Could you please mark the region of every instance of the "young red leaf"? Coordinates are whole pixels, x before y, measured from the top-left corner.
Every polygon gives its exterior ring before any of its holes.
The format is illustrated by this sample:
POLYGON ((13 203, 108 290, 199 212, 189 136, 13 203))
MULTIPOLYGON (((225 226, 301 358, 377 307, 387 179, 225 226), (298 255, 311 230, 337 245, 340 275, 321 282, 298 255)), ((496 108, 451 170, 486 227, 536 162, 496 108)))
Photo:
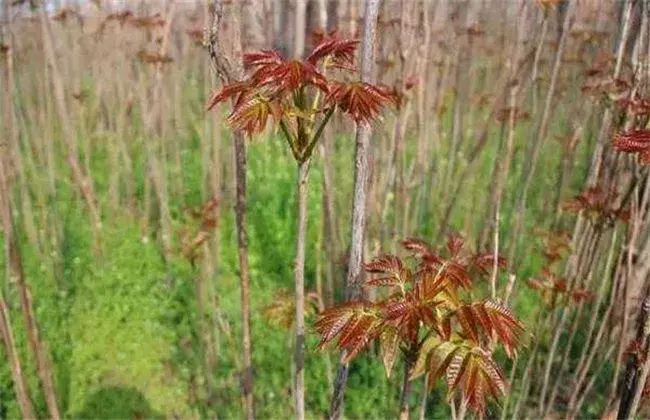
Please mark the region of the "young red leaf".
POLYGON ((511 311, 499 302, 487 300, 481 303, 474 304, 475 308, 479 307, 486 312, 490 319, 492 324, 492 331, 503 345, 507 355, 512 358, 516 353, 516 349, 521 343, 521 336, 525 330, 523 325, 515 318, 511 311))
POLYGON ((354 63, 355 54, 359 41, 357 40, 347 40, 332 36, 328 36, 323 38, 319 44, 314 49, 311 54, 307 57, 307 61, 313 65, 317 65, 319 61, 329 56, 333 58, 334 63, 340 66, 352 66, 354 63))
POLYGON ((411 380, 415 379, 423 374, 428 372, 429 378, 429 386, 433 387, 436 381, 442 377, 455 355, 466 353, 466 348, 459 344, 441 339, 434 334, 425 339, 420 348, 417 359, 411 371, 410 376, 411 380))
POLYGON ((520 343, 520 337, 524 330, 523 326, 508 309, 498 302, 487 300, 486 301, 470 304, 463 305, 453 314, 459 322, 465 336, 475 344, 480 345, 483 337, 488 339, 494 337, 498 339, 503 345, 509 357, 514 355, 517 347, 520 343), (482 330, 479 334, 479 326, 482 330))
POLYGON ((217 104, 226 100, 235 98, 235 108, 240 104, 242 99, 244 95, 250 92, 250 87, 247 83, 243 82, 236 82, 223 86, 221 90, 215 91, 211 96, 208 102, 207 109, 208 111, 212 109, 217 104))
POLYGON ((475 348, 463 354, 457 354, 452 361, 447 369, 446 378, 449 389, 448 398, 454 393, 459 392, 468 403, 469 407, 475 412, 481 414, 485 412, 487 396, 496 399, 505 393, 506 389, 506 382, 505 377, 500 369, 493 361, 489 355, 479 348, 475 348))
MULTIPOLYGON (((282 289, 273 296, 273 300, 267 305, 263 309, 264 318, 272 325, 285 329, 291 329, 295 320, 295 315, 296 309, 294 296, 286 290, 282 289)), ((306 305, 304 311, 305 317, 315 312, 315 307, 312 305, 306 305)))
POLYGON ((352 83, 337 83, 333 84, 325 100, 326 104, 337 106, 344 112, 348 114, 357 124, 369 124, 378 117, 382 109, 387 105, 391 103, 395 104, 395 97, 385 89, 365 82, 356 82, 352 83))
POLYGON ((236 130, 241 130, 250 135, 254 133, 263 131, 266 126, 268 119, 272 116, 277 119, 281 112, 281 105, 276 102, 268 102, 257 96, 245 100, 245 102, 235 108, 233 112, 228 116, 227 122, 236 130))
POLYGON ((390 377, 391 372, 399 352, 399 337, 397 329, 395 327, 389 326, 382 331, 379 337, 381 358, 384 366, 387 377, 390 377))
POLYGON ((329 89, 327 80, 312 63, 295 60, 285 61, 284 60, 276 64, 261 65, 251 77, 254 85, 259 88, 264 87, 270 91, 271 95, 280 94, 290 94, 302 87, 308 85, 313 85, 327 93, 329 89))
POLYGON ((245 69, 258 69, 263 68, 269 66, 275 66, 283 63, 287 60, 276 51, 270 50, 262 50, 262 51, 246 53, 243 57, 243 64, 245 69))
MULTIPOLYGON (((489 275, 492 271, 494 267, 494 253, 485 253, 483 254, 477 254, 473 256, 470 262, 470 267, 477 269, 481 273, 485 275, 489 275)), ((505 257, 499 256, 497 258, 497 267, 503 269, 507 268, 507 263, 505 257)))
POLYGON ((470 289, 472 282, 471 278, 465 267, 455 262, 447 260, 443 260, 433 254, 429 254, 423 258, 420 271, 438 286, 441 287, 451 286, 457 288, 470 289))
POLYGON ((433 253, 433 249, 430 244, 422 240, 414 238, 407 238, 402 241, 402 244, 405 249, 412 252, 417 256, 421 256, 433 253))
POLYGON ((447 234, 447 241, 446 245, 452 257, 457 256, 463 248, 465 242, 464 238, 460 235, 453 233, 447 234))
POLYGON ((464 375, 468 365, 471 359, 470 353, 457 353, 452 359, 447 368, 445 378, 448 388, 448 397, 450 397, 456 387, 458 386, 464 375))
POLYGON ((468 339, 477 345, 481 344, 480 339, 479 332, 477 326, 478 323, 471 306, 461 306, 456 314, 458 320, 467 339, 468 339))
POLYGON ((593 292, 590 291, 586 289, 578 289, 573 291, 571 295, 572 299, 576 302, 582 302, 582 301, 586 302, 592 300, 594 296, 593 292))
POLYGON ((372 278, 366 281, 366 284, 374 286, 392 286, 403 285, 410 280, 411 272, 406 268, 398 257, 391 255, 387 255, 376 258, 370 262, 364 264, 364 267, 367 272, 381 274, 384 276, 372 278))
POLYGON ((616 150, 629 153, 638 153, 650 149, 650 130, 633 130, 625 132, 619 133, 615 136, 614 142, 614 146, 616 150))
POLYGON ((366 347, 368 343, 376 338, 380 332, 379 327, 381 323, 378 310, 374 304, 364 301, 352 302, 325 310, 319 317, 315 324, 316 329, 322 337, 320 346, 323 346, 338 336, 339 338, 337 346, 340 350, 347 350, 346 361, 350 360, 366 347))

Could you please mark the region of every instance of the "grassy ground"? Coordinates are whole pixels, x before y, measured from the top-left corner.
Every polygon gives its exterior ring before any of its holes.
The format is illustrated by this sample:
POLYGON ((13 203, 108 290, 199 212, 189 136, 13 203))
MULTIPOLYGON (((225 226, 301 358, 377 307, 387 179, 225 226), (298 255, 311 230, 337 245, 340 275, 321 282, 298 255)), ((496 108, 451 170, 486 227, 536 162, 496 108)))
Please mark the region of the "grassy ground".
MULTIPOLYGON (((52 209, 63 222, 63 243, 47 258, 41 258, 24 243, 27 275, 37 304, 37 315, 53 358, 63 412, 69 417, 127 417, 139 411, 148 415, 177 416, 216 415, 227 419, 241 416, 236 361, 238 355, 239 301, 234 225, 230 202, 224 208, 224 215, 218 235, 221 243, 217 274, 211 279, 222 318, 231 330, 217 331, 220 359, 214 376, 219 384, 215 407, 207 407, 192 400, 190 389, 199 388, 201 379, 191 375, 201 357, 197 352, 195 326, 198 314, 194 297, 193 269, 179 258, 166 267, 153 242, 145 243, 135 221, 125 216, 106 217, 103 230, 106 254, 99 261, 91 254, 91 239, 81 207, 71 198, 69 185, 61 185, 60 194, 52 209)), ((278 139, 254 140, 250 146, 249 193, 250 248, 253 285, 253 336, 257 410, 260 418, 287 418, 292 414, 291 377, 292 334, 267 322, 262 308, 271 302, 280 288, 291 290, 295 203, 294 185, 295 167, 278 139)), ((396 413, 399 377, 386 380, 381 367, 368 356, 363 356, 351 367, 346 414, 351 418, 382 418, 396 413)), ((307 342, 307 405, 310 417, 321 417, 329 406, 328 370, 336 367, 336 353, 323 357, 316 349, 317 339, 312 333, 307 342)), ((321 216, 321 169, 318 161, 311 172, 307 272, 307 287, 313 290, 317 252, 315 248, 321 216)), ((554 186, 553 169, 559 158, 556 147, 546 147, 531 195, 531 228, 542 218, 545 192, 554 186)), ((476 210, 475 197, 484 202, 489 163, 497 150, 492 147, 483 157, 483 162, 465 190, 451 224, 463 227, 465 213, 476 210)), ((200 157, 197 142, 187 142, 191 146, 183 152, 184 202, 197 205, 200 199, 200 157)), ((3 365, 1 371, 2 407, 8 418, 20 417, 13 397, 8 367, 3 365)), ((351 173, 352 141, 344 138, 337 139, 336 174, 351 173)), ((517 311, 529 323, 539 298, 518 286, 517 311)), ((350 200, 351 184, 348 174, 337 178, 337 202, 344 213, 350 200)), ((429 416, 444 419, 447 409, 441 391, 430 395, 429 416)), ((102 158, 92 161, 100 197, 104 197, 108 170, 102 158)), ((531 252, 518 276, 521 284, 542 265, 540 258, 531 252)), ((28 361, 20 315, 16 308, 11 312, 23 359, 28 361)), ((503 211, 503 235, 507 237, 513 215, 512 202, 507 202, 503 211)), ((413 236, 429 236, 437 228, 424 219, 413 236)), ((32 388, 37 389, 33 365, 27 365, 32 388)), ((528 235, 523 242, 526 250, 532 249, 536 238, 528 235)), ((429 219, 436 220, 437 204, 434 199, 429 219)), ((510 177, 509 192, 517 186, 517 176, 510 177)), ((412 398, 415 405, 419 400, 419 383, 412 398)), ((41 395, 37 406, 45 410, 41 395)), ((518 138, 520 148, 526 139, 518 138)))
MULTIPOLYGON (((153 417, 161 416, 238 418, 242 417, 238 375, 240 312, 232 179, 226 178, 218 236, 219 254, 213 257, 217 268, 214 277, 207 279, 216 302, 220 327, 214 329, 219 360, 213 373, 204 371, 197 326, 200 315, 194 292, 197 273, 179 254, 165 265, 154 238, 143 238, 139 220, 125 211, 112 211, 108 188, 112 169, 108 148, 118 140, 113 132, 95 127, 101 111, 95 99, 91 74, 84 88, 89 96, 80 143, 91 140, 95 149, 88 159, 103 214, 103 254, 100 260, 92 254, 92 238, 84 208, 69 181, 60 131, 56 121, 51 121, 50 141, 58 145, 55 157, 57 172, 56 197, 48 196, 43 202, 35 200, 40 230, 55 219, 60 227, 63 240, 36 251, 21 237, 27 276, 37 308, 36 313, 53 360, 61 407, 66 417, 101 418, 153 417), (204 396, 204 381, 216 382, 215 395, 204 396)), ((291 366, 293 333, 271 324, 262 310, 275 299, 279 290, 292 291, 296 204, 295 189, 296 166, 281 139, 275 136, 251 141, 249 151, 249 237, 252 284, 255 397, 258 418, 290 418, 293 412, 291 366)), ((544 145, 529 196, 524 233, 519 245, 521 259, 513 302, 516 312, 530 327, 541 300, 523 284, 543 266, 536 228, 548 229, 563 148, 552 138, 571 129, 568 98, 557 105, 548 140, 544 145)), ((181 176, 183 189, 169 201, 176 232, 182 228, 183 208, 203 202, 201 135, 205 118, 202 80, 190 75, 180 98, 182 120, 165 141, 180 141, 182 165, 179 172, 169 168, 168 179, 181 176)), ((352 419, 388 418, 397 416, 401 370, 390 379, 386 379, 381 365, 369 351, 351 366, 346 401, 346 416, 352 419)), ((499 124, 492 125, 487 146, 461 192, 451 220, 452 227, 467 231, 470 245, 475 243, 483 219, 493 162, 499 154, 499 124)), ((306 402, 309 418, 322 418, 329 406, 331 375, 335 374, 337 353, 319 353, 313 332, 307 341, 306 402)), ((343 237, 347 238, 353 177, 352 165, 354 144, 351 136, 337 136, 333 160, 335 179, 335 206, 343 237)), ((429 197, 409 235, 431 240, 439 229, 445 202, 438 178, 445 169, 449 139, 435 136, 429 140, 440 145, 432 187, 423 192, 429 197)), ((317 159, 311 170, 306 271, 307 289, 314 290, 319 256, 317 244, 322 222, 322 165, 317 159)), ((507 244, 515 215, 514 198, 522 176, 523 158, 534 122, 521 123, 516 134, 516 153, 502 208, 501 236, 507 244)), ((145 136, 136 105, 126 140, 134 163, 134 189, 140 206, 145 193, 146 154, 143 145, 145 136)), ((595 134, 590 121, 576 155, 576 166, 564 196, 575 195, 583 182, 595 134)), ((7 364, 0 364, 0 418, 20 418, 7 364)), ((14 304, 10 314, 32 390, 39 389, 34 365, 27 351, 25 334, 18 306, 14 304)), ((443 387, 428 396, 427 418, 449 418, 443 387)), ((46 190, 47 177, 27 160, 30 195, 46 190)), ((23 121, 22 154, 27 157, 40 132, 23 121)), ((15 98, 17 107, 28 107, 36 95, 27 88, 15 98)), ((441 133, 451 133, 451 111, 441 118, 441 133)), ((416 382, 411 399, 413 408, 420 403, 422 383, 416 382)), ((415 137, 409 132, 407 138, 409 160, 416 155, 415 137)), ((461 171, 473 142, 467 141, 459 157, 461 171)), ((35 74, 20 74, 18 84, 34 83, 35 74)), ((9 302, 16 302, 14 287, 3 290, 9 302)), ((39 413, 46 413, 43 396, 36 394, 39 413)), ((230 150, 224 146, 224 165, 231 165, 230 150)), ((344 269, 339 263, 336 280, 342 284, 344 269)), ((223 126, 224 143, 231 141, 223 126)), ((394 118, 387 117, 387 132, 394 118)))

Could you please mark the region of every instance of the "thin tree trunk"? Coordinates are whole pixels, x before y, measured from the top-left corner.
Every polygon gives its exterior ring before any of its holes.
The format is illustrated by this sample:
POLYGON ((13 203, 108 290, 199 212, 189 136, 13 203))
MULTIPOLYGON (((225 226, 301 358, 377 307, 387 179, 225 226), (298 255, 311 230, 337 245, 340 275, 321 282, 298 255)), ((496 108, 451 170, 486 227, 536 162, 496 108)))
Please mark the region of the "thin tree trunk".
POLYGON ((541 34, 536 48, 532 73, 531 80, 533 84, 532 91, 532 115, 537 115, 538 110, 539 96, 539 91, 538 74, 539 64, 547 33, 548 29, 549 19, 548 14, 545 13, 542 24, 541 34))
POLYGON ((418 23, 421 27, 423 32, 423 39, 418 49, 418 56, 417 73, 420 79, 416 87, 416 110, 418 150, 417 156, 411 168, 411 183, 417 185, 417 194, 413 200, 413 210, 410 216, 413 226, 417 226, 427 209, 427 176, 430 172, 431 163, 427 158, 430 154, 431 143, 430 124, 430 112, 425 111, 425 101, 429 96, 431 91, 429 74, 432 68, 429 61, 431 34, 431 23, 435 18, 435 13, 440 2, 436 1, 433 6, 433 20, 429 16, 429 9, 433 4, 425 1, 422 5, 422 11, 418 19, 418 23))
MULTIPOLYGON (((562 200, 567 183, 570 182, 572 176, 572 172, 575 162, 575 153, 577 145, 582 135, 582 125, 579 125, 573 132, 570 138, 564 139, 565 143, 563 145, 563 157, 558 169, 560 175, 557 180, 555 197, 553 201, 553 206, 555 214, 553 224, 554 227, 558 227, 561 219, 562 211, 562 200)), ((590 112, 588 112, 585 118, 588 119, 590 112)))
POLYGON ((10 277, 6 280, 16 283, 18 291, 21 308, 24 318, 27 334, 29 347, 36 359, 38 374, 41 381, 50 417, 55 420, 60 418, 55 387, 46 349, 39 336, 38 326, 34 312, 32 300, 25 279, 22 257, 14 223, 11 205, 11 186, 7 174, 5 159, 0 156, 0 198, 2 223, 5 235, 6 263, 9 267, 8 273, 10 277))
POLYGON ((423 386, 421 399, 421 403, 419 413, 419 420, 425 420, 426 418, 427 405, 427 401, 429 393, 428 384, 428 375, 425 375, 423 382, 423 386))
MULTIPOLYGON (((635 244, 638 233, 638 218, 632 217, 630 221, 632 225, 629 227, 626 257, 625 274, 623 274, 625 281, 622 286, 621 291, 623 299, 621 329, 619 339, 619 343, 615 366, 615 371, 613 377, 613 381, 614 385, 613 392, 620 392, 616 388, 618 385, 620 370, 623 364, 624 357, 627 346, 627 336, 629 317, 629 309, 631 294, 631 285, 633 281, 633 267, 632 263, 633 251, 635 248, 635 244)), ((610 400, 615 396, 611 393, 610 400)))
MULTIPOLYGON (((396 237, 406 236, 408 216, 405 175, 406 167, 405 138, 411 104, 409 100, 409 103, 403 103, 399 109, 395 125, 394 154, 391 162, 395 172, 393 180, 393 191, 394 203, 393 226, 391 238, 391 247, 395 242, 396 237)), ((398 75, 398 87, 400 94, 405 94, 408 73, 407 65, 415 36, 415 30, 409 28, 415 25, 411 21, 411 14, 417 10, 417 3, 401 0, 400 29, 397 44, 399 52, 400 73, 398 75)))
POLYGON ((483 122, 480 134, 476 135, 476 142, 469 153, 467 160, 467 164, 456 178, 457 179, 451 193, 447 195, 448 199, 445 204, 441 223, 440 223, 435 242, 437 243, 443 235, 447 231, 452 212, 468 177, 474 169, 489 138, 490 129, 493 125, 493 119, 508 99, 508 94, 509 88, 508 84, 510 80, 518 79, 524 75, 532 64, 533 55, 535 50, 533 49, 527 53, 517 65, 514 75, 506 73, 502 74, 495 84, 497 93, 490 106, 490 111, 487 117, 483 122))
MULTIPOLYGON (((327 257, 325 272, 326 284, 326 291, 321 287, 319 294, 322 303, 326 306, 334 301, 334 262, 337 257, 339 240, 335 214, 335 198, 333 190, 334 178, 331 159, 333 142, 334 138, 333 134, 332 127, 328 125, 324 128, 323 137, 319 149, 323 163, 322 190, 323 207, 321 236, 326 242, 325 249, 327 257)), ((320 29, 326 32, 328 28, 328 23, 331 17, 325 0, 318 0, 319 20, 320 29)), ((329 356, 326 359, 329 365, 330 361, 329 356)), ((331 372, 328 368, 328 375, 331 376, 331 372)), ((331 386, 332 381, 329 381, 331 386)))
POLYGON ((305 47, 306 16, 307 0, 295 0, 295 26, 294 51, 293 55, 295 59, 301 59, 304 53, 305 47))
POLYGON ((512 265, 515 267, 518 247, 517 245, 521 231, 521 226, 524 219, 524 215, 526 208, 528 191, 532 182, 538 158, 548 130, 552 109, 552 105, 564 51, 566 45, 576 0, 571 0, 565 21, 562 34, 555 57, 554 65, 542 115, 539 126, 534 132, 534 136, 529 156, 527 157, 524 169, 522 187, 517 199, 517 208, 512 237, 510 244, 511 249, 509 259, 512 265))
POLYGON ((600 363, 598 367, 585 387, 572 415, 570 412, 569 420, 573 420, 576 414, 580 409, 584 403, 586 398, 589 394, 600 374, 603 369, 609 365, 604 361, 610 360, 610 358, 613 354, 616 347, 615 345, 610 345, 603 358, 603 363, 600 363))
POLYGON ((235 144, 236 182, 236 217, 241 293, 242 327, 243 367, 242 386, 245 405, 245 416, 249 420, 254 418, 253 395, 252 352, 251 331, 250 286, 250 271, 248 257, 248 244, 246 214, 247 210, 246 187, 246 171, 247 163, 245 137, 242 132, 236 132, 232 138, 235 144))
MULTIPOLYGON (((173 250, 171 214, 169 207, 169 191, 165 166, 166 155, 165 151, 164 128, 167 122, 162 118, 166 108, 162 102, 163 76, 163 63, 157 63, 155 68, 153 89, 151 102, 147 105, 146 99, 147 93, 144 89, 141 93, 142 103, 150 112, 145 121, 147 136, 144 140, 147 152, 148 163, 150 167, 151 181, 156 194, 160 221, 161 243, 165 260, 170 261, 173 250), (157 142, 160 146, 161 150, 156 147, 157 142)), ((158 53, 164 57, 167 53, 171 31, 171 24, 175 10, 175 3, 171 2, 166 15, 166 21, 158 53)))
POLYGON ((360 3, 356 0, 348 0, 349 8, 349 36, 352 38, 357 38, 357 16, 358 12, 357 7, 357 3, 360 3))
MULTIPOLYGON (((465 123, 467 104, 470 93, 472 42, 471 35, 465 34, 458 39, 456 47, 458 48, 454 81, 455 85, 451 137, 447 152, 447 157, 444 174, 443 183, 443 192, 448 195, 451 191, 450 186, 454 178, 456 172, 457 160, 461 146, 466 136, 465 129, 465 123)), ((466 27, 469 20, 469 11, 465 11, 466 27)))
MULTIPOLYGON (((241 131, 236 131, 233 135, 235 154, 236 206, 235 205, 241 296, 243 369, 241 381, 244 404, 245 416, 247 420, 254 419, 252 359, 250 292, 250 276, 246 214, 247 213, 246 184, 246 169, 247 163, 245 137, 241 131)), ((216 72, 225 80, 231 83, 240 80, 243 74, 241 59, 241 42, 239 30, 239 22, 241 10, 241 4, 236 5, 236 9, 229 17, 229 27, 233 29, 229 38, 232 43, 233 56, 229 57, 221 45, 220 32, 223 16, 223 0, 214 0, 210 26, 207 32, 208 36, 207 45, 209 54, 216 72)))
POLYGON ((296 332, 295 364, 296 368, 296 384, 295 391, 296 415, 297 419, 303 420, 305 417, 304 395, 305 397, 304 379, 305 341, 304 308, 304 283, 305 249, 307 222, 307 181, 309 169, 309 158, 299 164, 298 179, 298 219, 296 248, 295 275, 296 332))
MULTIPOLYGON (((511 79, 513 85, 510 89, 509 107, 510 111, 507 125, 508 129, 505 147, 505 155, 499 150, 495 158, 492 178, 493 182, 490 183, 489 190, 490 201, 488 203, 486 217, 482 231, 480 235, 479 250, 487 249, 490 235, 499 227, 494 226, 497 203, 501 203, 504 191, 506 186, 514 152, 514 145, 517 102, 518 96, 521 86, 515 84, 515 80, 511 79)), ((516 66, 522 51, 527 11, 527 2, 522 2, 519 11, 517 30, 517 40, 514 48, 512 66, 516 66)), ((505 121, 501 127, 505 130, 505 121)))
MULTIPOLYGON (((639 401, 640 395, 645 385, 645 380, 647 377, 649 365, 649 359, 643 362, 641 357, 631 354, 628 358, 626 372, 622 380, 619 392, 620 404, 618 410, 617 417, 626 419, 634 417, 639 401)), ((646 326, 650 317, 650 287, 646 287, 646 292, 642 304, 642 309, 637 324, 637 334, 636 338, 640 345, 643 353, 647 352, 650 345, 650 338, 646 326)))
MULTIPOLYGON (((350 252, 348 262, 348 270, 346 280, 346 296, 347 300, 359 297, 361 293, 360 279, 365 227, 366 211, 366 197, 369 171, 368 158, 371 133, 371 127, 366 125, 359 125, 357 128, 355 146, 355 176, 353 200, 351 239, 350 252)), ((362 48, 361 81, 372 83, 373 79, 374 53, 374 45, 378 13, 380 0, 367 0, 365 6, 363 43, 362 48)), ((343 404, 348 372, 348 364, 344 362, 343 354, 335 383, 330 412, 330 419, 339 419, 343 414, 343 404)))
MULTIPOLYGON (((29 393, 29 389, 24 376, 11 325, 9 311, 2 292, 0 292, 0 335, 5 345, 6 353, 10 364, 13 383, 15 392, 23 417, 29 419, 36 417, 29 393)), ((6 269, 4 287, 10 282, 13 274, 12 255, 12 245, 14 241, 14 234, 12 219, 12 213, 10 196, 11 192, 5 161, 5 156, 0 156, 0 209, 4 234, 5 250, 5 265, 6 269)), ((5 128, 11 136, 13 124, 13 117, 9 93, 11 88, 10 77, 11 67, 10 62, 12 53, 10 49, 7 53, 7 64, 6 68, 7 74, 5 81, 7 85, 7 93, 5 97, 5 128)), ((3 15, 9 20, 9 9, 8 2, 4 2, 3 15)), ((10 151, 6 156, 12 156, 10 151)))
POLYGON ((6 134, 6 155, 11 157, 7 162, 8 167, 6 169, 8 178, 12 178, 16 177, 19 185, 20 197, 20 204, 23 215, 23 221, 29 242, 32 246, 38 246, 38 235, 34 218, 31 199, 29 192, 25 171, 18 140, 18 131, 15 126, 14 97, 14 76, 12 40, 13 35, 11 29, 11 18, 8 2, 4 2, 3 14, 5 22, 2 26, 2 41, 7 48, 4 52, 5 66, 5 72, 3 80, 5 91, 3 98, 3 118, 4 122, 3 127, 6 134))
MULTIPOLYGON (((609 138, 612 121, 612 111, 607 107, 604 112, 598 138, 595 149, 592 153, 592 159, 589 171, 588 186, 594 186, 598 178, 604 158, 605 145, 609 138)), ((617 51, 616 65, 614 70, 613 79, 617 79, 620 73, 624 56, 626 51, 626 44, 629 36, 632 11, 635 0, 626 0, 620 38, 617 51)))
POLYGON ((96 252, 100 252, 101 215, 97 203, 92 180, 84 171, 79 162, 76 147, 76 134, 69 116, 66 104, 63 84, 63 80, 59 71, 54 53, 53 38, 47 14, 45 7, 41 7, 40 16, 43 42, 47 61, 52 73, 52 81, 56 105, 63 128, 63 135, 68 154, 67 159, 71 169, 73 180, 85 201, 89 211, 91 220, 91 227, 94 235, 95 247, 96 252))
POLYGON ((331 160, 333 136, 332 137, 331 127, 326 127, 321 145, 319 146, 323 163, 323 176, 322 180, 323 198, 323 216, 325 220, 325 225, 326 233, 325 237, 327 258, 326 267, 326 281, 327 285, 325 302, 329 305, 334 301, 334 287, 335 267, 334 262, 338 257, 339 231, 337 227, 337 221, 335 213, 334 178, 334 173, 331 160))
POLYGON ((411 346, 405 358, 404 370, 404 374, 401 393, 400 400, 400 420, 409 420, 409 399, 411 391, 410 371, 415 359, 417 356, 417 346, 411 346))
MULTIPOLYGON (((610 300, 603 316, 599 310, 602 302, 604 298, 608 279, 610 275, 612 263, 617 242, 617 237, 618 231, 614 230, 604 272, 604 276, 597 295, 597 301, 592 311, 587 338, 574 374, 578 377, 571 395, 569 399, 568 410, 570 417, 574 417, 576 410, 578 398, 581 389, 596 353, 603 335, 615 302, 616 290, 616 284, 611 285, 610 300), (597 322, 600 322, 600 327, 592 343, 592 338, 597 322)), ((613 277, 616 281, 617 277, 615 273, 613 277)), ((618 265, 620 266, 620 260, 618 265)))
MULTIPOLYGON (((570 308, 567 302, 562 309, 559 321, 555 326, 553 338, 551 344, 546 360, 543 377, 543 383, 539 400, 539 414, 542 415, 546 413, 546 397, 555 354, 558 348, 564 327, 569 317, 570 308)), ((599 243, 602 235, 602 231, 595 231, 590 239, 589 244, 586 248, 586 260, 585 265, 579 265, 577 275, 571 277, 568 286, 568 290, 573 290, 576 281, 579 277, 591 275, 594 260, 596 256, 599 243)))
POLYGON ((327 21, 328 16, 327 5, 327 0, 317 0, 317 4, 318 24, 317 29, 322 30, 325 34, 327 31, 327 26, 328 28, 327 21))
POLYGON ((29 390, 22 368, 17 350, 9 316, 9 311, 4 296, 0 295, 0 334, 4 343, 8 361, 10 364, 13 385, 21 412, 24 419, 37 419, 30 397, 29 390))

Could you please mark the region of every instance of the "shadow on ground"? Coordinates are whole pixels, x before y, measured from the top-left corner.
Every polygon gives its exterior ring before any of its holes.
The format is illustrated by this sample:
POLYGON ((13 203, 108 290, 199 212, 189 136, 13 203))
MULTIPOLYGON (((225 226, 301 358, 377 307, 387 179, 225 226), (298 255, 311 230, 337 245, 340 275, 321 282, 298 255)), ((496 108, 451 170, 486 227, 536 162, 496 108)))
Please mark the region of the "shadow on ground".
POLYGON ((91 395, 86 401, 84 406, 80 412, 76 413, 75 418, 90 419, 164 419, 163 415, 153 410, 144 396, 141 392, 134 388, 128 388, 115 386, 102 388, 91 395))

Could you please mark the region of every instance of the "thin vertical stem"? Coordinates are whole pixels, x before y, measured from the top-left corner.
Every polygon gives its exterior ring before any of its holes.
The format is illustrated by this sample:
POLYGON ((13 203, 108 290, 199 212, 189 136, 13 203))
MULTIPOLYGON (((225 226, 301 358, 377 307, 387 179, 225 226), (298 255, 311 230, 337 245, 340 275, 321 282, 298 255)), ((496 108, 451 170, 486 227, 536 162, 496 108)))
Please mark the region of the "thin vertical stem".
POLYGON ((307 181, 308 177, 310 160, 308 159, 299 164, 298 175, 298 209, 296 250, 295 273, 296 332, 295 354, 296 376, 296 389, 295 393, 296 415, 297 419, 302 420, 305 418, 305 407, 304 403, 305 391, 304 377, 305 343, 304 306, 304 280, 305 258, 305 247, 307 223, 307 181))
MULTIPOLYGON (((368 159, 370 138, 372 132, 370 127, 366 125, 357 125, 355 148, 355 174, 352 217, 351 242, 346 283, 346 295, 347 299, 358 297, 360 293, 361 260, 364 247, 364 240, 366 213, 366 198, 369 173, 369 164, 368 159)), ((373 79, 372 71, 374 64, 374 45, 380 0, 367 0, 365 5, 363 42, 362 46, 361 81, 371 83, 373 79)), ((330 411, 330 419, 340 419, 343 413, 343 402, 348 372, 348 365, 344 360, 345 355, 343 353, 334 389, 330 411)))

